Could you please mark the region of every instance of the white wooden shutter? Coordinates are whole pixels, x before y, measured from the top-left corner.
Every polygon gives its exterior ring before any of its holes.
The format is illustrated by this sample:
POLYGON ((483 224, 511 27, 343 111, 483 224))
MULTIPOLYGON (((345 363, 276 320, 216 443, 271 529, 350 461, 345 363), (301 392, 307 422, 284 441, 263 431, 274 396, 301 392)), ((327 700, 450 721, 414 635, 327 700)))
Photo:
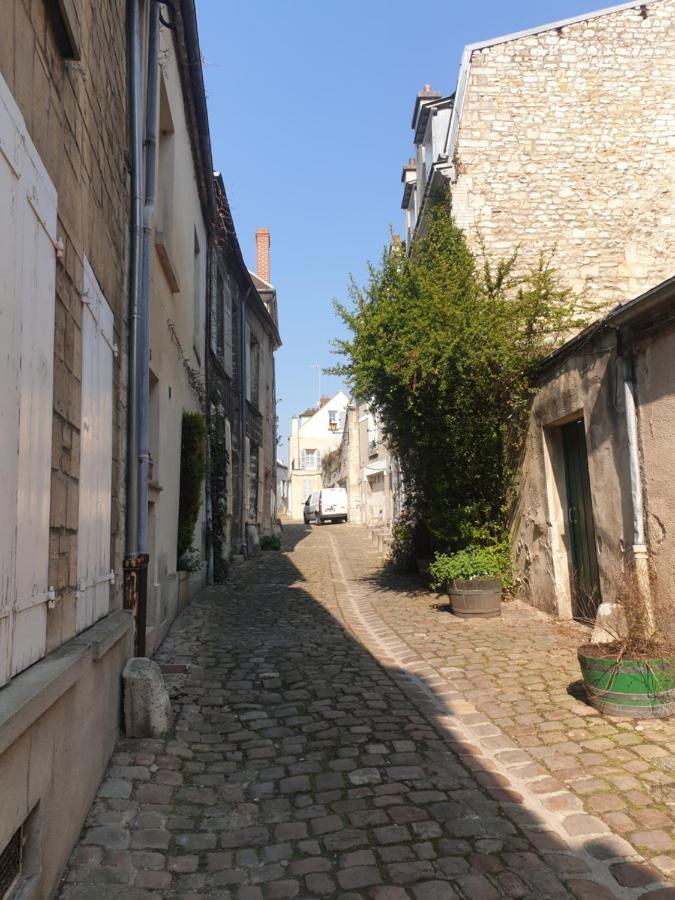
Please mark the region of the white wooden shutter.
POLYGON ((85 259, 83 285, 80 476, 77 568, 77 606, 76 629, 80 632, 108 613, 111 577, 110 552, 112 471, 113 381, 113 314, 100 289, 89 262, 85 259))
POLYGON ((27 132, 22 117, 4 80, 0 77, 0 559, 0 685, 44 655, 46 646, 46 606, 48 587, 50 491, 51 487, 51 441, 53 406, 53 364, 57 193, 27 132))

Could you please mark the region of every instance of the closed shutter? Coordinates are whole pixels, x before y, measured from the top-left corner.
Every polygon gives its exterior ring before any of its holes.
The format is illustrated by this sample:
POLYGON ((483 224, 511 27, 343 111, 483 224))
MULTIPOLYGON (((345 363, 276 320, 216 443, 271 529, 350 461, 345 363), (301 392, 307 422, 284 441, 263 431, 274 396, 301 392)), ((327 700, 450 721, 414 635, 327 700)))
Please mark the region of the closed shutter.
POLYGON ((226 278, 224 282, 223 298, 224 334, 224 368, 227 375, 232 378, 233 376, 233 350, 232 297, 229 282, 226 278))
POLYGON ((0 685, 44 655, 46 646, 46 605, 48 589, 50 492, 51 488, 51 445, 53 406, 53 367, 57 194, 26 131, 23 119, 4 80, 0 77, 0 291, 0 420, 2 427, 0 447, 0 685))
POLYGON ((249 326, 245 324, 245 373, 246 395, 246 400, 250 402, 251 400, 251 389, 252 385, 251 372, 251 334, 249 326))
POLYGON ((85 258, 83 292, 82 333, 81 432, 77 569, 77 612, 76 629, 80 632, 108 613, 111 576, 110 555, 111 525, 113 390, 113 314, 100 289, 90 265, 85 258))
POLYGON ((233 499, 233 469, 232 442, 231 425, 229 419, 225 419, 225 448, 227 456, 226 471, 226 514, 232 517, 234 508, 233 499))

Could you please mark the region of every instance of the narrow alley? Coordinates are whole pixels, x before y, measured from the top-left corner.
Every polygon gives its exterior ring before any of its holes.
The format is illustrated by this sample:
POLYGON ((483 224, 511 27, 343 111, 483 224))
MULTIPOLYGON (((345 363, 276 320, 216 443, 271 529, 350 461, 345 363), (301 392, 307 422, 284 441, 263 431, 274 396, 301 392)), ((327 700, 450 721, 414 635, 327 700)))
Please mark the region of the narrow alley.
POLYGON ((674 721, 646 723, 603 718, 583 702, 575 655, 580 626, 555 623, 521 603, 506 604, 502 619, 467 622, 454 618, 415 580, 388 574, 360 526, 284 526, 282 550, 235 566, 226 585, 205 589, 177 619, 157 655, 173 694, 174 730, 165 740, 120 740, 62 881, 60 900, 235 898, 343 897, 489 900, 498 897, 652 898, 670 897, 668 864, 675 844, 674 721))

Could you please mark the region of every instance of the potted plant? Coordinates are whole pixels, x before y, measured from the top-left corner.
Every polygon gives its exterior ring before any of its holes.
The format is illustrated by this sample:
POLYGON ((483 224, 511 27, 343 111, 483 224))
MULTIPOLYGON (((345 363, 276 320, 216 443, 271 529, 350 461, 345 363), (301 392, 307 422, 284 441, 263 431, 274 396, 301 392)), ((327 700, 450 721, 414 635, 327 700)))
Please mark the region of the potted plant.
POLYGON ((447 590, 453 614, 463 618, 483 618, 501 616, 501 600, 503 581, 508 580, 510 569, 510 557, 508 549, 504 544, 490 546, 476 547, 469 547, 452 554, 437 553, 430 567, 431 583, 434 590, 447 590))
POLYGON ((664 718, 675 715, 675 643, 668 635, 667 613, 649 598, 632 567, 624 575, 620 583, 617 600, 617 613, 613 623, 602 622, 607 640, 601 643, 587 643, 578 648, 578 657, 585 689, 590 705, 608 715, 641 718, 655 717, 664 718))

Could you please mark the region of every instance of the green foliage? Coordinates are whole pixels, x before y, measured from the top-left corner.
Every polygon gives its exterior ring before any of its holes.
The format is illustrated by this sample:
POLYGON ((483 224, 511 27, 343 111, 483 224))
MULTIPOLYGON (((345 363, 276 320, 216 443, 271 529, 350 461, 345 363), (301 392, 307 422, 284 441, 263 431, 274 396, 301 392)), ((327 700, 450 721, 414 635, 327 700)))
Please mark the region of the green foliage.
POLYGON ((198 549, 190 546, 182 555, 178 560, 177 567, 180 570, 186 571, 190 573, 195 573, 200 571, 202 562, 201 559, 201 555, 198 549))
POLYGON ((195 528, 201 505, 202 493, 207 467, 207 428, 206 419, 203 413, 184 411, 182 421, 179 510, 178 523, 177 557, 180 561, 191 548, 195 528))
POLYGON ((281 550, 281 540, 279 536, 275 535, 266 535, 261 537, 260 544, 262 550, 268 550, 277 551, 281 550))
POLYGON ((336 310, 351 332, 349 339, 336 341, 334 347, 346 360, 332 371, 346 378, 355 396, 368 397, 381 419, 389 446, 399 459, 413 519, 424 527, 415 533, 427 536, 428 549, 456 550, 469 545, 497 543, 506 537, 513 479, 523 446, 536 366, 576 324, 571 295, 557 287, 550 261, 542 256, 535 270, 517 277, 515 255, 494 265, 473 255, 461 230, 453 224, 446 200, 432 209, 425 234, 415 242, 409 257, 396 245, 385 251, 380 267, 370 267, 368 281, 363 289, 351 282, 352 307, 337 303, 336 310))
POLYGON ((466 580, 477 578, 501 578, 506 586, 511 582, 511 566, 510 547, 506 541, 495 545, 483 547, 469 547, 450 555, 437 553, 434 560, 430 566, 431 584, 434 590, 445 589, 450 581, 459 579, 466 580))
POLYGON ((389 553, 391 562, 398 568, 406 571, 412 567, 414 556, 414 523, 406 516, 402 516, 394 525, 392 533, 392 541, 389 553))

